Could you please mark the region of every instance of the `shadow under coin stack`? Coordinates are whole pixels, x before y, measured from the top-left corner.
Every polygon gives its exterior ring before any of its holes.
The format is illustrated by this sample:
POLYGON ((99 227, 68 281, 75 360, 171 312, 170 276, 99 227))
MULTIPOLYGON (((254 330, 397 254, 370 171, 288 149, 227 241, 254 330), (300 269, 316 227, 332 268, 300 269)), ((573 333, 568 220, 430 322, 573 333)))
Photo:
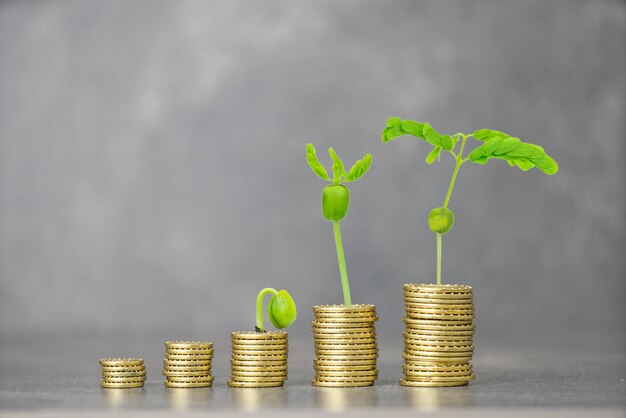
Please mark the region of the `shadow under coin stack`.
POLYGON ((312 326, 315 348, 315 358, 314 363, 315 377, 312 382, 313 386, 328 387, 356 387, 373 385, 378 376, 377 363, 378 351, 374 323, 377 319, 375 305, 353 305, 349 307, 342 305, 321 305, 313 307, 314 319, 312 326))
POLYGON ((99 360, 102 370, 102 375, 101 388, 138 388, 143 387, 146 377, 146 373, 143 360, 138 358, 107 358, 99 360))
POLYGON ((165 343, 166 349, 163 374, 166 378, 164 383, 166 387, 175 388, 193 388, 208 387, 212 386, 214 378, 211 372, 213 353, 213 344, 210 342, 189 342, 169 341, 165 343))
POLYGON ((399 383, 404 386, 458 386, 467 385, 474 377, 470 362, 473 354, 474 312, 472 286, 456 285, 404 284, 405 319, 403 364, 404 378, 399 383))
POLYGON ((286 332, 231 332, 232 351, 231 364, 231 375, 227 385, 233 387, 248 388, 271 387, 282 386, 287 378, 288 341, 286 332))

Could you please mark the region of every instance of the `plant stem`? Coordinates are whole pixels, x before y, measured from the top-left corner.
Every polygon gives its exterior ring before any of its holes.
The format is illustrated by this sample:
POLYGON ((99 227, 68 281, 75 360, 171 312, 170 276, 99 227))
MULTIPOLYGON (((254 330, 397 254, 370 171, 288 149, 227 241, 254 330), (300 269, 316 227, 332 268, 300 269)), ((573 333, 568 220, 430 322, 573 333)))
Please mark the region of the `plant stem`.
MULTIPOLYGON (((461 133, 457 134, 462 138, 461 146, 458 155, 453 153, 456 161, 455 167, 452 176, 445 199, 443 204, 443 208, 446 209, 449 203, 455 182, 458 175, 459 170, 461 166, 464 162, 463 157, 463 153, 467 138, 467 136, 461 133)), ((442 253, 442 236, 441 232, 436 234, 437 242, 437 285, 441 287, 441 275, 442 253)))
POLYGON ((437 245, 437 285, 441 287, 441 270, 442 250, 442 234, 440 233, 436 233, 437 245))
POLYGON ((256 331, 260 332, 264 332, 263 301, 264 297, 268 294, 276 295, 278 293, 275 289, 271 288, 263 288, 259 293, 257 297, 256 304, 256 331))
POLYGON ((339 267, 342 285, 343 294, 344 298, 344 305, 349 307, 352 306, 351 301, 350 291, 346 266, 342 242, 339 221, 333 221, 333 226, 339 267))
POLYGON ((458 155, 455 156, 456 160, 455 168, 450 182, 446 196, 444 201, 443 208, 447 208, 457 176, 460 168, 464 161, 463 162, 462 156, 467 137, 461 134, 463 137, 461 147, 458 155))

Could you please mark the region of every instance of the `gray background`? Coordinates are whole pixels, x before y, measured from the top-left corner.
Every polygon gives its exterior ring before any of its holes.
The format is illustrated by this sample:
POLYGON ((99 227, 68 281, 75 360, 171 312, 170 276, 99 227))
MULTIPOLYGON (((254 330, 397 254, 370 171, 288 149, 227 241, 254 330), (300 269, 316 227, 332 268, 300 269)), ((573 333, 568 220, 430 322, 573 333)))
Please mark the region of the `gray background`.
POLYGON ((444 237, 444 281, 474 285, 479 339, 496 341, 506 338, 549 341, 569 338, 590 341, 612 334, 623 345, 625 280, 624 170, 626 7, 622 1, 391 1, 212 1, 156 2, 94 1, 4 2, 0 4, 0 337, 5 340, 27 335, 156 335, 165 339, 206 338, 226 341, 228 331, 253 327, 255 294, 264 286, 290 289, 300 308, 300 318, 290 330, 295 339, 308 339, 311 305, 342 302, 331 226, 320 215, 320 193, 324 184, 309 171, 304 158, 304 144, 311 140, 326 163, 325 148, 332 145, 349 164, 367 152, 374 154, 371 171, 351 187, 353 205, 342 227, 354 302, 377 304, 381 341, 400 341, 403 282, 432 282, 435 272, 435 241, 426 224, 428 210, 442 203, 453 164, 447 156, 431 167, 423 163, 430 146, 408 137, 383 145, 379 140, 386 118, 393 115, 427 121, 443 132, 471 131, 483 127, 499 129, 544 146, 560 165, 559 174, 548 177, 536 170, 525 173, 496 160, 485 166, 464 164, 450 205, 458 217, 454 230, 444 237))

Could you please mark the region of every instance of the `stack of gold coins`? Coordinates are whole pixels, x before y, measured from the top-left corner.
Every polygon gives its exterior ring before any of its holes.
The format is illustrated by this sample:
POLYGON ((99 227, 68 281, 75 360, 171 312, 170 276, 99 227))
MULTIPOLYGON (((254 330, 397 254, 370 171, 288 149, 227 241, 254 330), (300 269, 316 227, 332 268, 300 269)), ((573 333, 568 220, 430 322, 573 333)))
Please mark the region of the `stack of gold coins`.
POLYGON ((210 342, 191 342, 169 341, 165 343, 166 350, 163 374, 166 378, 164 383, 166 387, 175 388, 188 388, 211 387, 214 378, 211 372, 213 353, 213 344, 210 342))
POLYGON ((314 363, 315 377, 312 382, 313 386, 330 387, 349 387, 372 386, 379 375, 376 367, 378 352, 374 322, 378 319, 374 305, 353 305, 349 307, 342 305, 321 305, 313 307, 314 319, 312 326, 315 348, 315 358, 314 363))
POLYGON ((143 387, 146 377, 146 373, 143 360, 138 358, 105 358, 99 360, 102 370, 102 375, 101 388, 136 388, 143 387))
POLYGON ((282 386, 287 378, 288 341, 286 332, 232 332, 231 337, 232 350, 231 365, 231 375, 227 385, 233 387, 248 387, 253 388, 282 386))
POLYGON ((472 287, 463 285, 404 284, 405 317, 403 378, 399 383, 404 386, 457 386, 466 385, 475 378, 470 363, 473 353, 474 311, 472 287))

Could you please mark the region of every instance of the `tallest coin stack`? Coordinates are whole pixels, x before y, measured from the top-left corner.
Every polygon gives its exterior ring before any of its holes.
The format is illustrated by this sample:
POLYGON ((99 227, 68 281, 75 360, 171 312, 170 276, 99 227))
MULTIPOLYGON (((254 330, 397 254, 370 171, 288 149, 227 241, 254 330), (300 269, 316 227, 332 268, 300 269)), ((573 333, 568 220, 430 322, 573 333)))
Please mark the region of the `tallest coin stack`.
POLYGON ((404 334, 404 378, 399 383, 404 386, 458 386, 465 385, 474 378, 470 362, 473 354, 474 312, 472 286, 456 285, 404 284, 404 299, 406 315, 404 319, 406 328, 404 334))

